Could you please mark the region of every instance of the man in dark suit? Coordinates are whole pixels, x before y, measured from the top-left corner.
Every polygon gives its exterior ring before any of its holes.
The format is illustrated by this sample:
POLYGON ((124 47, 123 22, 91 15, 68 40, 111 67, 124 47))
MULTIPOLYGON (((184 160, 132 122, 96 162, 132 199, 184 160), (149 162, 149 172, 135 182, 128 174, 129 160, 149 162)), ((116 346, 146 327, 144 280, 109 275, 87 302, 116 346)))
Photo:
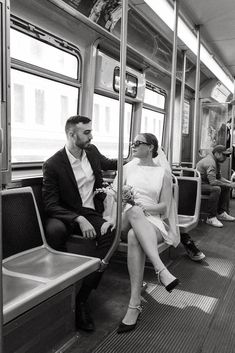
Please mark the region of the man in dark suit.
MULTIPOLYGON (((42 194, 47 218, 46 223, 46 235, 48 243, 57 250, 62 251, 66 251, 66 241, 70 234, 79 234, 88 239, 95 239, 96 243, 96 248, 95 253, 89 255, 103 258, 112 244, 113 238, 113 233, 111 230, 110 223, 105 221, 102 216, 104 210, 103 201, 105 196, 101 193, 94 195, 94 190, 103 186, 102 170, 117 169, 117 161, 109 159, 102 155, 94 145, 90 144, 92 137, 91 119, 81 116, 72 116, 66 122, 65 129, 67 140, 65 147, 56 153, 43 164, 43 185, 42 194)), ((87 304, 87 300, 90 292, 98 286, 102 273, 97 272, 90 275, 85 278, 76 299, 76 313, 77 327, 89 331, 94 331, 94 323, 90 315, 87 304)))

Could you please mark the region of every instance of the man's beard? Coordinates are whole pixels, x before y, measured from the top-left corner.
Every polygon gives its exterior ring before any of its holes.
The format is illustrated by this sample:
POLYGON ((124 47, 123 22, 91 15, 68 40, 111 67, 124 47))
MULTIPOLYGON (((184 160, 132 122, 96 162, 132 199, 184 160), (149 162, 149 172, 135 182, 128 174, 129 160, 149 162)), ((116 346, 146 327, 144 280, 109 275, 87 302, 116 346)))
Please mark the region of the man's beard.
POLYGON ((87 141, 86 143, 76 143, 76 146, 80 148, 81 149, 86 149, 90 147, 91 141, 87 141))

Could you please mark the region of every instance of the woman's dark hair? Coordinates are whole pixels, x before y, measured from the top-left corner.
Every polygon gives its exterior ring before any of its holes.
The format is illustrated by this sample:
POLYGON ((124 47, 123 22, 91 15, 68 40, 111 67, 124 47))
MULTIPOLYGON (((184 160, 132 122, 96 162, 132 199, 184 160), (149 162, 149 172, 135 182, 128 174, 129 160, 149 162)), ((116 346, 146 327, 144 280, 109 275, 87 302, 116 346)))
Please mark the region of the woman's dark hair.
POLYGON ((147 143, 154 146, 152 153, 152 157, 155 158, 158 154, 158 141, 155 135, 151 133, 141 133, 141 135, 145 137, 146 143, 147 143))

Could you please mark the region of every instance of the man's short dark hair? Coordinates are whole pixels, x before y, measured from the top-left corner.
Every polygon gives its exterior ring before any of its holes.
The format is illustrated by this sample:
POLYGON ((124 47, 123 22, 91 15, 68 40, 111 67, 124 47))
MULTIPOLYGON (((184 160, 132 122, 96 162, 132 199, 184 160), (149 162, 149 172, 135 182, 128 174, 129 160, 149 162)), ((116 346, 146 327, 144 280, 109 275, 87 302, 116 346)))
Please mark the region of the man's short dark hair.
POLYGON ((91 121, 92 120, 87 117, 79 115, 74 115, 76 116, 71 116, 71 117, 67 119, 65 126, 65 132, 67 133, 71 127, 79 123, 87 124, 91 122, 91 121))

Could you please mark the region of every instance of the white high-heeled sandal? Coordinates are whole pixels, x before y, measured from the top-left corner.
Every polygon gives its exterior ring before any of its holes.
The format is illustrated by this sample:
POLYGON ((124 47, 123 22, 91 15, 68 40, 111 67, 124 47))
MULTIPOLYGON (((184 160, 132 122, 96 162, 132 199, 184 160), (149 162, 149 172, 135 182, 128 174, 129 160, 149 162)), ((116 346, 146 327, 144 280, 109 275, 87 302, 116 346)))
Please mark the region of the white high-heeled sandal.
POLYGON ((120 324, 117 330, 117 332, 118 334, 130 331, 135 329, 141 313, 142 313, 142 308, 141 304, 136 306, 133 306, 129 304, 128 307, 128 308, 133 309, 137 309, 139 312, 135 323, 129 325, 122 322, 120 324))
POLYGON ((179 280, 180 279, 176 278, 166 286, 165 286, 161 280, 160 275, 163 270, 166 270, 166 267, 163 267, 161 270, 157 271, 156 272, 157 277, 159 284, 162 284, 168 292, 170 292, 179 284, 179 280))

